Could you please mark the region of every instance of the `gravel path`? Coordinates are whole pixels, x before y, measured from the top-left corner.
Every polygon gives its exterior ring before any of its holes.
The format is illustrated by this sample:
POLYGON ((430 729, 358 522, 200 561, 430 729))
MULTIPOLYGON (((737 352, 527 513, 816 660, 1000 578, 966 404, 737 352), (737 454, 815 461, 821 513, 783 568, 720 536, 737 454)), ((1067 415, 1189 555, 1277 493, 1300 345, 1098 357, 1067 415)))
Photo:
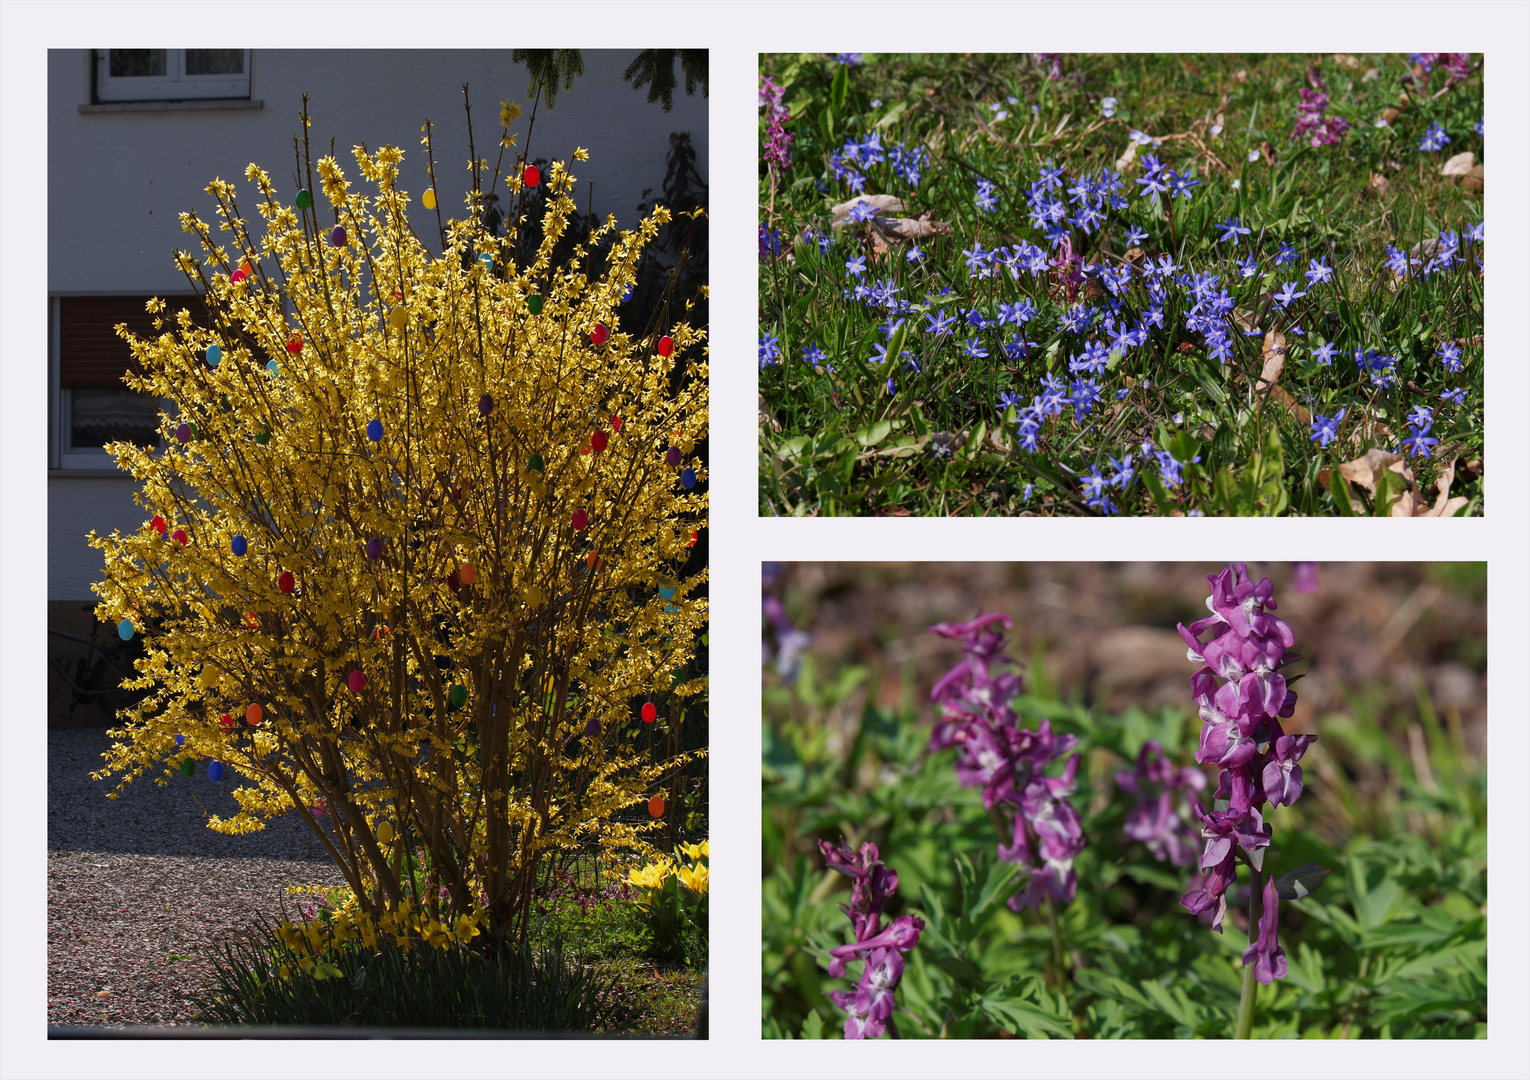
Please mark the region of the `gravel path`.
POLYGON ((231 814, 237 810, 229 780, 213 784, 202 769, 161 789, 147 776, 134 781, 117 800, 106 799, 115 782, 90 780, 112 742, 103 728, 50 729, 48 760, 48 1024, 185 1024, 193 1022, 192 995, 203 985, 220 942, 237 938, 257 913, 275 919, 296 909, 283 890, 293 884, 341 884, 343 879, 318 842, 296 817, 284 818, 256 834, 229 838, 205 828, 206 813, 231 814))

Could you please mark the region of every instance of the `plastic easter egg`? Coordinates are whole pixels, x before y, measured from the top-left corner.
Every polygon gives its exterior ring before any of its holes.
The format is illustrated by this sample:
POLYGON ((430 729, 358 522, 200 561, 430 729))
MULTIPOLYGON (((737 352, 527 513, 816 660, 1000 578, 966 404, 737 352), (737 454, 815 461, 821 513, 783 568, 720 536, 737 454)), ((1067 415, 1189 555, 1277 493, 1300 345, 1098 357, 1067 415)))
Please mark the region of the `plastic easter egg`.
POLYGON ((456 709, 460 708, 466 703, 467 697, 467 689, 463 686, 459 684, 452 686, 449 692, 448 698, 451 708, 456 709))
POLYGON ((190 441, 191 437, 191 426, 183 421, 176 429, 176 437, 179 442, 184 444, 190 441))
POLYGON ((543 299, 540 295, 534 294, 527 299, 527 308, 531 315, 539 315, 543 309, 543 299))
POLYGON ((194 759, 188 758, 181 763, 180 770, 183 776, 189 778, 193 776, 195 772, 195 763, 194 759))
POLYGON ((251 726, 255 726, 259 724, 263 717, 263 711, 261 707, 258 703, 252 703, 247 707, 245 715, 246 723, 251 726))
POLYGON ((614 414, 609 417, 614 431, 619 432, 623 429, 623 421, 620 416, 614 414))
POLYGON ((267 445, 271 436, 271 432, 268 425, 262 423, 255 436, 255 440, 258 445, 267 445))
POLYGON ((283 571, 280 575, 278 581, 278 587, 281 592, 285 594, 289 594, 293 592, 295 585, 295 579, 292 571, 283 571))
POLYGON ((430 210, 434 210, 437 205, 437 201, 436 194, 433 189, 426 189, 422 196, 422 204, 425 209, 430 210))
POLYGON ((665 462, 668 467, 678 467, 681 463, 683 456, 679 447, 671 445, 667 450, 665 456, 665 462))
POLYGON ((380 441, 383 436, 383 426, 380 420, 374 419, 367 424, 367 434, 370 441, 375 442, 380 441))
POLYGON ((479 400, 478 407, 481 416, 487 417, 491 414, 494 408, 494 398, 489 394, 485 393, 479 400))
POLYGON ((644 723, 654 723, 657 718, 657 711, 655 705, 651 702, 645 702, 641 709, 641 716, 644 723))
POLYGON ((674 346, 673 338, 667 336, 662 336, 657 345, 657 350, 660 356, 667 358, 672 354, 674 346))
POLYGON ((693 468, 687 467, 681 472, 681 483, 684 488, 689 489, 694 488, 696 481, 696 476, 693 468))
POLYGON ((590 442, 593 452, 600 453, 606 449, 608 444, 608 435, 603 431, 596 430, 591 437, 590 442))
POLYGON ((382 844, 387 844, 391 843, 394 837, 394 829, 388 821, 383 821, 378 823, 375 829, 375 835, 378 842, 382 844))
POLYGON ((220 347, 216 345, 212 345, 207 348, 206 353, 206 360, 210 366, 216 367, 222 359, 222 352, 220 347))
POLYGON ((223 766, 221 762, 214 761, 209 763, 207 775, 210 780, 216 782, 221 782, 223 775, 223 766))
POLYGON ((585 723, 584 732, 587 737, 595 738, 600 736, 602 730, 600 720, 592 717, 585 723))
POLYGON ((668 600, 673 598, 675 594, 675 589, 671 587, 661 586, 659 589, 659 594, 661 598, 668 600))
POLYGON ((248 549, 248 543, 247 538, 242 535, 237 535, 232 538, 231 545, 231 550, 235 556, 241 556, 245 555, 248 549))
POLYGON ((298 210, 305 210, 311 207, 312 203, 312 197, 310 192, 306 189, 300 189, 296 194, 294 204, 298 210))
POLYGON ((390 633, 390 628, 385 624, 381 624, 377 626, 372 635, 374 640, 381 640, 390 633))
POLYGON ((233 717, 228 713, 223 713, 219 718, 219 725, 226 731, 230 730, 234 725, 233 717))
POLYGON ((631 300, 634 294, 634 287, 630 283, 625 289, 621 299, 622 304, 631 300))
POLYGON ((247 259, 241 261, 239 270, 248 277, 253 276, 253 266, 247 259))
POLYGON ((458 593, 462 584, 458 570, 454 569, 448 573, 446 580, 447 585, 452 590, 454 594, 458 593))
POLYGON ((655 818, 659 818, 663 816, 665 811, 665 802, 661 796, 655 795, 649 800, 648 809, 651 817, 655 818))
POLYGON ((539 185, 541 177, 539 169, 533 165, 527 165, 523 172, 523 179, 527 187, 535 188, 539 185))
POLYGON ((401 307, 395 307, 388 313, 388 323, 393 332, 402 333, 407 325, 407 311, 401 307))
POLYGON ((582 456, 588 456, 592 451, 591 440, 587 438, 578 446, 578 453, 582 456))
POLYGON ((493 258, 491 254, 487 253, 483 253, 479 255, 478 261, 486 271, 492 270, 493 264, 493 258))
POLYGON ((177 529, 172 535, 173 539, 183 546, 185 546, 189 543, 189 539, 188 535, 184 529, 177 529))
POLYGON ((528 468, 533 471, 540 473, 545 470, 545 463, 543 457, 539 454, 532 454, 528 463, 528 468))
POLYGON ((592 570, 597 569, 603 561, 597 552, 590 552, 586 558, 587 567, 592 570))
POLYGON ((244 625, 250 629, 259 629, 260 625, 259 617, 253 612, 246 612, 244 616, 244 625))
POLYGON ((184 745, 184 734, 177 734, 175 737, 176 746, 180 747, 184 745))
POLYGON ((690 534, 687 546, 693 547, 697 544, 699 535, 698 531, 693 530, 690 534))
POLYGON ((162 538, 165 534, 167 527, 165 519, 159 515, 155 515, 151 520, 150 525, 162 538))
POLYGON ((236 269, 230 276, 230 284, 237 284, 247 280, 248 274, 242 269, 236 269))
POLYGON ((359 694, 364 689, 366 682, 365 674, 360 670, 354 670, 348 675, 347 684, 351 692, 359 694))
POLYGON ((274 359, 267 362, 266 369, 271 376, 280 376, 280 367, 274 359))
POLYGON ((476 569, 470 564, 464 564, 460 570, 460 579, 464 585, 472 585, 476 579, 476 569))
POLYGON ((346 245, 347 235, 344 226, 336 225, 330 235, 330 241, 333 247, 342 247, 346 245))
POLYGON ((603 323, 597 323, 590 333, 590 339, 593 344, 597 346, 604 344, 607 340, 609 336, 609 331, 603 323))
POLYGON ((132 621, 127 618, 123 618, 118 626, 118 633, 120 638, 125 641, 129 640, 133 637, 134 631, 134 627, 132 621))
POLYGON ((286 345, 286 348, 289 353, 294 355, 301 352, 304 343, 301 335, 297 333, 293 333, 286 345))
POLYGON ((384 543, 383 539, 379 537, 373 537, 368 540, 365 545, 365 552, 367 559, 376 560, 380 558, 383 551, 384 543))
POLYGON ((577 531, 582 531, 588 526, 588 515, 585 509, 581 508, 574 511, 571 517, 571 523, 573 528, 577 531))

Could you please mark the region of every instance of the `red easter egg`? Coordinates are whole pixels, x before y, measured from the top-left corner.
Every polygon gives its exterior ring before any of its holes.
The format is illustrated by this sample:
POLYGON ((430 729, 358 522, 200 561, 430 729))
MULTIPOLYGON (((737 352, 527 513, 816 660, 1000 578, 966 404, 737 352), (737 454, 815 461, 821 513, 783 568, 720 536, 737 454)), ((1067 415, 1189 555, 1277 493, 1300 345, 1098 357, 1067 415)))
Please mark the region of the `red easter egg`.
POLYGON ((657 350, 661 357, 667 358, 672 354, 674 346, 673 338, 665 336, 658 341, 657 350))
POLYGON ((347 683, 350 690, 354 693, 359 693, 365 688, 366 680, 364 673, 359 670, 353 670, 348 677, 347 683))
POLYGON ((155 515, 151 520, 150 525, 161 537, 165 534, 167 527, 165 519, 159 515, 155 515))
POLYGON ((183 546, 189 544, 189 538, 184 529, 178 529, 171 535, 175 540, 183 546))
POLYGON ((293 573, 289 571, 283 571, 279 577, 278 584, 279 589, 282 593, 289 594, 292 592, 295 586, 295 579, 293 573))
POLYGON ((289 353, 294 355, 301 352, 303 346, 303 342, 300 334, 294 333, 287 343, 286 348, 289 353))
POLYGON ((610 419, 613 429, 617 432, 621 431, 623 426, 623 422, 620 416, 612 414, 610 419))
POLYGON ((472 585, 476 578, 476 569, 470 564, 465 563, 461 568, 459 573, 462 584, 467 585, 472 585))
POLYGON ((642 720, 646 723, 652 723, 656 721, 657 717, 657 711, 655 705, 651 702, 645 702, 641 710, 642 720))
POLYGON ((261 706, 257 703, 253 703, 248 706, 245 716, 247 724, 253 726, 257 725, 261 722, 263 714, 261 706))
POLYGON ((656 818, 662 817, 665 811, 665 804, 663 799, 660 795, 655 795, 649 800, 648 809, 651 817, 656 818))
POLYGON ((220 716, 219 721, 220 725, 226 730, 232 729, 234 722, 230 714, 225 713, 220 716))
POLYGON ((608 444, 608 435, 603 431, 596 430, 592 435, 590 440, 592 449, 595 453, 600 453, 604 451, 608 444))
POLYGON ((698 531, 691 531, 688 546, 694 547, 698 540, 698 531))
POLYGON ((571 523, 573 528, 577 531, 582 531, 588 526, 588 518, 587 511, 582 508, 574 511, 571 517, 571 523))
POLYGON ((527 165, 524 170, 523 175, 523 179, 527 187, 537 187, 541 178, 539 169, 533 165, 527 165))
POLYGON ((590 338, 593 344, 598 346, 604 344, 608 338, 609 332, 606 326, 601 323, 597 323, 590 333, 590 338))
POLYGON ((230 277, 231 284, 243 282, 248 276, 243 269, 238 269, 233 272, 230 277))

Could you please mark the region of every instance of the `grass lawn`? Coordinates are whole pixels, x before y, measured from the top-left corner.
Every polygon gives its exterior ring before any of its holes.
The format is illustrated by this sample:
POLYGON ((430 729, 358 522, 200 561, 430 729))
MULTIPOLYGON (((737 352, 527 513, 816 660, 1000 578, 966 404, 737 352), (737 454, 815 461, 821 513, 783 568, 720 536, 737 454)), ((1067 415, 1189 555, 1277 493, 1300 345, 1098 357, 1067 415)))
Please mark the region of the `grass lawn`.
POLYGON ((1483 511, 1483 76, 1480 56, 1127 55, 801 55, 762 57, 759 274, 760 514, 1476 515, 1483 511))

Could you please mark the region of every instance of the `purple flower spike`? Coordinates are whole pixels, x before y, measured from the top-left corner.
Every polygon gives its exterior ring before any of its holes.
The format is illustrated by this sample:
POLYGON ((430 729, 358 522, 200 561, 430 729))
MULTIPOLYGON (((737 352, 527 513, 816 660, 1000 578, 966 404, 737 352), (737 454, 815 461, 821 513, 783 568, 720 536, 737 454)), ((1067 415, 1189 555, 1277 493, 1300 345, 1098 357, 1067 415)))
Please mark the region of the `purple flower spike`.
POLYGON ((1279 899, 1275 882, 1272 878, 1266 881, 1262 897, 1263 909, 1259 922, 1257 940, 1244 951, 1242 958, 1244 965, 1254 964, 1254 977, 1263 985, 1267 985, 1275 979, 1285 977, 1287 973, 1287 963, 1284 950, 1279 947, 1277 939, 1279 899))
POLYGON ((911 915, 900 916, 883 929, 881 925, 882 910, 897 886, 897 873, 881 863, 876 845, 866 842, 855 852, 842 842, 837 846, 820 840, 819 847, 829 867, 853 879, 851 903, 840 907, 851 920, 856 941, 833 949, 826 969, 832 977, 844 977, 847 963, 865 960, 862 976, 855 990, 835 991, 829 995, 837 1007, 848 1013, 844 1031, 847 1040, 881 1037, 890 1023, 895 1004, 894 994, 904 969, 903 954, 914 948, 924 927, 923 920, 911 915))
POLYGON ((1118 786, 1137 797, 1137 808, 1127 814, 1124 830, 1130 838, 1144 843, 1157 860, 1180 866, 1191 866, 1197 861, 1194 851, 1197 835, 1184 812, 1176 809, 1173 798, 1177 792, 1183 805, 1195 805, 1197 793, 1207 785, 1205 774, 1194 768, 1176 768, 1158 743, 1149 740, 1140 750, 1135 771, 1118 771, 1116 778, 1118 786))
POLYGON ((1047 897, 1058 903, 1071 903, 1078 883, 1072 862, 1085 845, 1080 818, 1068 800, 1073 791, 1079 758, 1072 755, 1060 777, 1044 777, 1043 768, 1069 752, 1078 741, 1073 735, 1055 735, 1047 719, 1034 730, 1023 727, 1010 705, 1024 689, 1017 662, 1004 654, 1006 639, 1002 631, 1012 628, 1013 620, 1001 613, 990 613, 960 624, 941 623, 929 628, 937 635, 962 642, 965 655, 933 686, 930 697, 942 707, 931 736, 931 751, 956 748, 955 770, 963 787, 981 787, 984 807, 1000 816, 1006 837, 996 846, 999 858, 1024 870, 1026 885, 1008 901, 1013 910, 1039 905, 1047 897))
MULTIPOLYGON (((1301 658, 1289 650, 1295 641, 1291 627, 1271 613, 1277 606, 1269 579, 1253 582, 1241 562, 1207 578, 1212 591, 1206 602, 1212 616, 1178 629, 1189 647, 1190 660, 1203 665, 1190 682, 1203 724, 1196 761, 1222 767, 1214 810, 1208 812, 1192 802, 1204 845, 1198 865, 1205 876, 1180 901, 1188 911, 1200 915, 1211 911, 1211 926, 1220 932, 1226 905, 1226 892, 1235 879, 1238 861, 1248 862, 1257 880, 1274 833, 1261 808, 1293 805, 1303 792, 1303 775, 1298 762, 1317 736, 1287 734, 1280 721, 1293 715, 1297 698, 1281 668, 1301 658), (1212 638, 1200 640, 1209 629, 1212 638)), ((1286 975, 1286 959, 1276 943, 1278 894, 1271 879, 1264 884, 1265 905, 1257 941, 1244 954, 1244 963, 1254 963, 1256 976, 1262 984, 1286 975)), ((1132 821, 1137 830, 1147 832, 1152 822, 1132 821)))

